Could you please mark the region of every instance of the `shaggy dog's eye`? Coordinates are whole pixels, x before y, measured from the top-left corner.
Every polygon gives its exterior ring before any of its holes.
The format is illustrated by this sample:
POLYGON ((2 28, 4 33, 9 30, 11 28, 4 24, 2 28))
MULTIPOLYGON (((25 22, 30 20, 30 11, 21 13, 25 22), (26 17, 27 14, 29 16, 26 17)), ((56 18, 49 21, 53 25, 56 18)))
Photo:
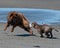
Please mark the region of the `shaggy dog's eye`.
POLYGON ((12 15, 14 14, 10 14, 10 17, 14 16, 12 15))
POLYGON ((18 16, 18 14, 14 14, 17 16, 18 16))
POLYGON ((13 16, 13 14, 9 15, 12 16, 13 16))

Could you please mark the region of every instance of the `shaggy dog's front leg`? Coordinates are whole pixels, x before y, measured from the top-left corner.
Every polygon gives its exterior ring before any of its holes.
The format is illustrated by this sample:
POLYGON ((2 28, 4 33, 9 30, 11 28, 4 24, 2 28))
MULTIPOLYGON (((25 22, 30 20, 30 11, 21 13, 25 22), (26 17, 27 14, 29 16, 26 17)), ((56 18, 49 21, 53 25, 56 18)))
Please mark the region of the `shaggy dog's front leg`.
POLYGON ((25 30, 31 34, 33 34, 33 33, 32 29, 28 27, 29 28, 24 28, 24 30, 25 30))
POLYGON ((29 33, 33 35, 33 33, 32 29, 29 29, 29 33))
POLYGON ((13 32, 15 27, 17 26, 15 25, 14 24, 11 30, 11 32, 13 32))
POLYGON ((4 31, 8 30, 7 29, 8 26, 9 28, 10 24, 8 22, 5 26, 4 31))

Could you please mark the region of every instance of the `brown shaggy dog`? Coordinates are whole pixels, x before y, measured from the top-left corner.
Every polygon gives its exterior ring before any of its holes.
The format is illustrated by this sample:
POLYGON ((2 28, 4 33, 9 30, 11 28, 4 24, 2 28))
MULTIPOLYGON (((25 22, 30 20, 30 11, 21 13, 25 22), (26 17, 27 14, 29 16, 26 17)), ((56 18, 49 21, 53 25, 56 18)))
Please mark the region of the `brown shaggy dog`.
POLYGON ((43 37, 43 34, 44 32, 47 37, 48 38, 52 38, 53 37, 52 30, 55 29, 55 31, 59 32, 58 31, 57 29, 56 31, 56 29, 46 24, 40 25, 35 22, 32 23, 33 28, 37 29, 38 33, 42 36, 40 37, 43 37))
POLYGON ((31 34, 33 34, 32 30, 29 25, 29 22, 22 13, 19 13, 15 11, 11 11, 13 12, 9 12, 7 19, 7 21, 6 25, 4 29, 4 32, 7 28, 7 27, 11 26, 9 25, 13 26, 11 30, 11 32, 13 32, 15 27, 18 26, 22 28, 31 34))

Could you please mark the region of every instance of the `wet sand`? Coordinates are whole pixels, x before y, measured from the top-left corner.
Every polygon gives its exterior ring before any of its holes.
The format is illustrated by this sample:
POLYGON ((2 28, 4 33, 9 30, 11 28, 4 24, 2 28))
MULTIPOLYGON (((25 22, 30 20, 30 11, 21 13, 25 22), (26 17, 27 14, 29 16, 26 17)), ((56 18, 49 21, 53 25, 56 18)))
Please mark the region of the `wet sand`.
POLYGON ((39 35, 35 29, 32 29, 34 34, 36 35, 33 35, 33 36, 29 34, 29 33, 18 27, 15 28, 14 32, 11 33, 10 31, 11 27, 8 28, 7 31, 3 31, 5 23, 4 25, 4 23, 0 23, 0 48, 60 48, 60 32, 59 28, 60 30, 60 26, 56 25, 57 26, 52 26, 58 29, 59 31, 59 32, 55 32, 53 29, 53 33, 54 37, 53 39, 49 39, 44 37, 45 38, 40 38, 39 35))
POLYGON ((6 8, 35 8, 48 9, 55 9, 59 10, 60 8, 60 0, 0 0, 0 7, 3 8, 1 7, 6 8))

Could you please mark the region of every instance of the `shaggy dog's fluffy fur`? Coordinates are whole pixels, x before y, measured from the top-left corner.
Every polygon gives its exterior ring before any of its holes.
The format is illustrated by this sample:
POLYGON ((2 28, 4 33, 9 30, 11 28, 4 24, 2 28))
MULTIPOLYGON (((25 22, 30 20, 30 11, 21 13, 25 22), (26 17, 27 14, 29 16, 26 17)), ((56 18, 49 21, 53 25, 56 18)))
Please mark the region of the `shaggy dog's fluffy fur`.
POLYGON ((22 28, 31 34, 33 34, 32 30, 29 25, 30 24, 26 17, 21 13, 15 12, 17 11, 11 11, 13 12, 9 12, 8 14, 6 26, 5 25, 4 32, 7 28, 7 27, 11 26, 9 25, 13 26, 11 30, 11 32, 13 32, 15 27, 18 26, 22 28))

